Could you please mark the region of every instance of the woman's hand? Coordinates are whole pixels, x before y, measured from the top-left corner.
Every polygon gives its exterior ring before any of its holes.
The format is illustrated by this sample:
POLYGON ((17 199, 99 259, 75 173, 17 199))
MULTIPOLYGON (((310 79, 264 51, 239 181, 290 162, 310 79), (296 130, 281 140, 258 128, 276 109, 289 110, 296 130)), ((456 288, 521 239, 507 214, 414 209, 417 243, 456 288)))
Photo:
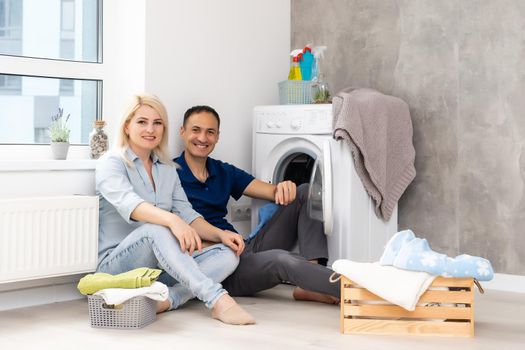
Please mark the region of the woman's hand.
POLYGON ((189 255, 192 255, 195 250, 202 251, 202 244, 201 239, 198 235, 194 228, 187 224, 180 218, 174 214, 173 216, 174 218, 172 222, 169 227, 173 234, 178 240, 180 244, 181 251, 184 252, 188 251, 189 255))
POLYGON ((226 246, 233 250, 235 252, 236 256, 240 256, 243 251, 245 247, 244 239, 241 235, 231 231, 225 230, 220 234, 220 236, 221 242, 226 246))
POLYGON ((295 199, 296 195, 296 184, 291 181, 284 181, 276 184, 275 195, 275 203, 281 205, 287 205, 291 203, 295 199))

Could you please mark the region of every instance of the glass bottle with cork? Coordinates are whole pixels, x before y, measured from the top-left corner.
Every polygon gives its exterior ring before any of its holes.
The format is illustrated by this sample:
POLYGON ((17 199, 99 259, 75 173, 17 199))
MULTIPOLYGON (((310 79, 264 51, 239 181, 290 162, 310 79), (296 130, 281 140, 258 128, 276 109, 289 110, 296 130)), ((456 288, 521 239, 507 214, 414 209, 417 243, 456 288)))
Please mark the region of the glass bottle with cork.
POLYGON ((105 125, 105 121, 101 120, 96 120, 94 123, 94 128, 91 132, 89 136, 90 156, 91 159, 97 159, 108 150, 108 137, 103 128, 105 125))

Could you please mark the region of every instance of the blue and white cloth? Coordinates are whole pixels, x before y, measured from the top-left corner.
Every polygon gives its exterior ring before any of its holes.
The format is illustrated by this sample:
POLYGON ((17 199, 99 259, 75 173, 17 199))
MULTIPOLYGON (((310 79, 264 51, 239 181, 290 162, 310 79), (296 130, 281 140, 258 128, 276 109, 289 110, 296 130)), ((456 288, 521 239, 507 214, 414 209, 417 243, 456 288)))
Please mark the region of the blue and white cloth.
POLYGON ((430 248, 426 239, 417 238, 411 230, 405 230, 397 233, 390 239, 385 248, 384 252, 379 261, 380 265, 388 265, 403 269, 415 271, 423 271, 435 275, 440 275, 444 277, 472 277, 480 281, 488 281, 493 278, 494 272, 490 262, 484 258, 465 254, 459 255, 454 258, 448 257, 447 255, 435 252, 430 248))

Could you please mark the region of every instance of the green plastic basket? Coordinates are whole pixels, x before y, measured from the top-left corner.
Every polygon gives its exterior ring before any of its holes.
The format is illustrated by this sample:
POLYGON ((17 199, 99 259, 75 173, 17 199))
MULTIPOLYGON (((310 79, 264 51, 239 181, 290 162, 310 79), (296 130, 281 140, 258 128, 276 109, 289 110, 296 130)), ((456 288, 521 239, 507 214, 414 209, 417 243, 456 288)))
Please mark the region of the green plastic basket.
POLYGON ((313 102, 312 97, 312 81, 289 80, 285 80, 278 83, 279 91, 279 96, 280 104, 309 104, 313 102))

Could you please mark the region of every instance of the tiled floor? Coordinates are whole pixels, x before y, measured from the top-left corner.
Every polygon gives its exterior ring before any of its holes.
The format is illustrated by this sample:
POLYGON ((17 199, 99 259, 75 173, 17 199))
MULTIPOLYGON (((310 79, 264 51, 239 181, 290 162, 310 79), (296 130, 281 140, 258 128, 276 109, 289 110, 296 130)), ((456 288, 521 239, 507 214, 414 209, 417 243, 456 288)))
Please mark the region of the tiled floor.
POLYGON ((200 301, 192 301, 181 309, 160 315, 156 322, 140 330, 120 330, 98 329, 90 327, 86 300, 79 300, 0 312, 0 349, 101 349, 105 350, 120 349, 242 349, 246 350, 267 349, 350 349, 354 350, 373 349, 462 349, 495 349, 500 350, 525 349, 525 294, 486 291, 485 295, 476 294, 476 336, 472 338, 343 335, 339 333, 339 307, 309 302, 296 302, 291 299, 292 287, 283 285, 259 294, 257 298, 237 298, 242 305, 257 318, 257 324, 253 326, 229 326, 212 319, 209 312, 200 301))

